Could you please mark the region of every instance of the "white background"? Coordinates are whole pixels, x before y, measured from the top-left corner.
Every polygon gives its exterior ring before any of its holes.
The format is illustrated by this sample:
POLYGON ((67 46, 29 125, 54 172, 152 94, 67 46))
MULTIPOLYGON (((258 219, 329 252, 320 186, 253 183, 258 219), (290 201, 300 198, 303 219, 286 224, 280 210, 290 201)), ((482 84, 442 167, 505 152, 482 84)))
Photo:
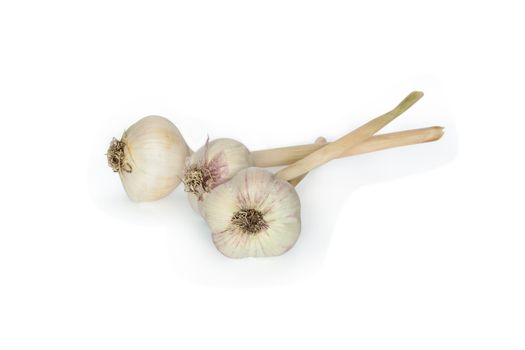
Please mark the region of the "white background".
POLYGON ((0 349, 285 349, 298 348, 355 349, 525 349, 525 294, 524 155, 524 90, 523 11, 512 1, 367 1, 359 5, 346 1, 18 1, 0 2, 1 225, 0 230, 0 349), (295 248, 279 258, 228 260, 215 250, 204 222, 191 211, 181 188, 160 202, 135 205, 126 198, 117 176, 106 166, 104 154, 111 138, 144 115, 160 114, 174 121, 194 150, 209 137, 234 137, 253 149, 311 142, 320 134, 331 140, 387 110, 413 89, 423 90, 427 96, 384 131, 439 125, 447 127, 445 137, 439 142, 336 161, 312 172, 298 188, 303 207, 303 233, 295 248))

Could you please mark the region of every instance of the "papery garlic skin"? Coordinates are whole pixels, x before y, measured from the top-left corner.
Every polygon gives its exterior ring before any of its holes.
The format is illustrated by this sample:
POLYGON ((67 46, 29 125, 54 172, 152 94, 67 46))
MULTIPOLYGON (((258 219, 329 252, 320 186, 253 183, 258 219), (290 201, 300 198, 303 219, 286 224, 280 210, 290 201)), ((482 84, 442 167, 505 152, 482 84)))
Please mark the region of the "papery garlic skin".
POLYGON ((293 186, 266 170, 252 167, 241 171, 229 181, 217 187, 209 193, 202 205, 204 216, 212 232, 213 241, 217 249, 226 256, 233 258, 278 256, 283 254, 293 247, 299 236, 301 227, 300 206, 299 197, 293 186), (249 227, 253 227, 255 232, 250 232, 249 227), (251 214, 251 221, 245 218, 251 214), (246 225, 242 225, 243 221, 246 225))
POLYGON ((166 196, 172 192, 181 181, 185 164, 185 160, 191 151, 176 126, 167 119, 159 116, 148 116, 141 119, 126 130, 120 141, 114 140, 112 146, 116 142, 120 142, 123 153, 123 157, 119 160, 112 158, 112 147, 108 152, 108 160, 114 171, 118 172, 125 190, 130 199, 137 202, 157 200, 166 196))
POLYGON ((203 213, 201 206, 208 193, 212 191, 215 187, 228 181, 241 170, 254 165, 250 151, 241 143, 235 140, 227 138, 222 138, 208 142, 194 153, 187 158, 184 173, 183 179, 190 204, 194 210, 202 215, 203 213))

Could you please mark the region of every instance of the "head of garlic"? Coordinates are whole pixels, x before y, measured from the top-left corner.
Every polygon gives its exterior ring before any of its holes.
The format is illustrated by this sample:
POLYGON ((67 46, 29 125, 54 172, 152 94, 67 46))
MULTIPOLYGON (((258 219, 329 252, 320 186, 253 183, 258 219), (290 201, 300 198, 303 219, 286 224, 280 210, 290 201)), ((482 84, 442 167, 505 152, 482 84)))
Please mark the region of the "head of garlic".
POLYGON ((113 139, 107 153, 108 164, 114 171, 119 173, 121 181, 129 198, 136 202, 157 200, 171 193, 181 181, 183 175, 186 157, 190 154, 190 150, 176 126, 167 119, 159 116, 148 116, 141 119, 126 130, 120 140, 113 139))
POLYGON ((293 186, 266 170, 259 168, 252 167, 240 171, 229 181, 218 186, 208 194, 202 205, 206 220, 212 232, 213 241, 217 249, 227 257, 236 258, 275 256, 282 255, 295 245, 300 233, 301 225, 299 196, 293 186))
POLYGON ((253 163, 250 151, 241 143, 235 140, 227 138, 222 138, 211 141, 207 141, 205 145, 187 158, 183 176, 183 180, 190 204, 195 211, 202 214, 202 204, 207 195, 216 187, 228 181, 241 170, 253 165, 253 163))

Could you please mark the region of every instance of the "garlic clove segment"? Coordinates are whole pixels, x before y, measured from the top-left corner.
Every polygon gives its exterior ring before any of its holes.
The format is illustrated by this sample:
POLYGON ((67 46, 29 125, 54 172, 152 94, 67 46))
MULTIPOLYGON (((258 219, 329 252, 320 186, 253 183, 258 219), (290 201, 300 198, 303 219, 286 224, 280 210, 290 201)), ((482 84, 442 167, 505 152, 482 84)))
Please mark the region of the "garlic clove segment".
POLYGON ((207 196, 202 205, 206 220, 212 232, 213 241, 217 249, 227 257, 235 258, 277 256, 283 254, 293 247, 299 236, 301 227, 300 206, 299 196, 293 186, 264 169, 252 167, 240 171, 229 181, 216 187, 207 196))
POLYGON ((228 181, 241 170, 254 165, 250 151, 241 143, 235 140, 227 138, 222 138, 208 142, 194 153, 187 158, 183 176, 183 180, 191 207, 198 213, 203 214, 201 205, 207 195, 217 186, 228 181))
POLYGON ((170 194, 177 186, 181 182, 186 158, 191 152, 181 134, 175 125, 167 119, 159 116, 148 116, 141 119, 128 128, 123 134, 121 140, 113 139, 107 153, 108 163, 114 172, 118 172, 125 190, 130 199, 137 202, 157 200, 170 194))

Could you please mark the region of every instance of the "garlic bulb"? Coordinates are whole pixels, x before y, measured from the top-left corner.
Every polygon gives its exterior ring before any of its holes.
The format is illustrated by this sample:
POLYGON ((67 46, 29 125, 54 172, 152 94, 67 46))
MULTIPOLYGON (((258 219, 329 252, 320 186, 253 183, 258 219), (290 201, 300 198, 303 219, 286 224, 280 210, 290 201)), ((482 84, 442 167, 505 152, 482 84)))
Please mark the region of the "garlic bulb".
POLYGON ((108 164, 114 172, 118 172, 125 190, 130 199, 137 202, 157 200, 171 193, 180 182, 182 177, 186 158, 189 154, 190 150, 176 126, 167 119, 159 116, 148 116, 141 119, 126 130, 123 134, 121 140, 113 139, 107 153, 108 164))
POLYGON ((233 258, 272 256, 281 255, 293 247, 297 240, 301 229, 300 206, 300 200, 294 187, 287 182, 277 177, 268 171, 253 167, 239 171, 230 181, 216 187, 208 195, 203 205, 206 220, 212 232, 213 241, 218 250, 226 256, 233 258))
MULTIPOLYGON (((280 255, 292 248, 299 236, 301 226, 299 198, 294 188, 288 181, 298 182, 304 174, 327 162, 343 155, 345 151, 365 141, 408 109, 424 95, 416 90, 410 94, 392 110, 366 123, 330 144, 325 144, 319 149, 281 170, 276 175, 259 168, 250 168, 241 171, 229 181, 215 187, 207 196, 202 205, 204 216, 212 232, 213 241, 217 249, 226 256, 234 258, 272 256, 280 255)), ((324 143, 322 139, 318 143, 324 143)))
POLYGON ((187 158, 183 176, 183 180, 190 204, 195 211, 202 214, 200 205, 205 198, 207 194, 217 186, 229 180, 241 170, 253 165, 250 151, 241 143, 235 140, 226 138, 220 138, 207 143, 193 154, 187 158))

